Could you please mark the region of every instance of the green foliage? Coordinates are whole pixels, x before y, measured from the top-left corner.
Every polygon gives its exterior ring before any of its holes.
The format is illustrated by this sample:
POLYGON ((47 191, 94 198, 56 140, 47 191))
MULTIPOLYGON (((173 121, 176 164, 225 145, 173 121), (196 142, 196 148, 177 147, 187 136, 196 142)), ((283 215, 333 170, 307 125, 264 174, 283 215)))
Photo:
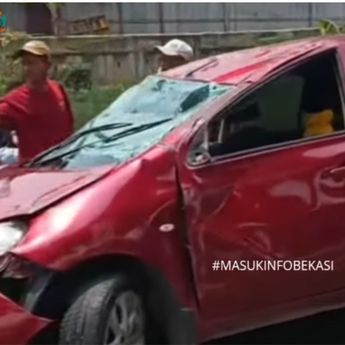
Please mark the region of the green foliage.
POLYGON ((0 46, 2 53, 0 57, 0 96, 11 90, 14 87, 22 83, 22 70, 21 65, 19 59, 13 59, 10 53, 14 51, 7 48, 12 44, 17 44, 23 40, 27 36, 25 33, 8 31, 4 34, 0 36, 0 46))
POLYGON ((345 27, 337 24, 330 20, 321 20, 319 26, 320 32, 322 36, 330 35, 341 34, 345 32, 345 27))
POLYGON ((5 79, 1 78, 0 81, 0 97, 6 93, 7 88, 7 84, 5 79))
POLYGON ((92 85, 91 72, 91 66, 85 63, 84 64, 80 64, 74 67, 67 67, 65 70, 61 80, 71 92, 78 92, 84 90, 91 90, 92 85))
POLYGON ((0 97, 4 96, 7 93, 13 89, 17 87, 23 83, 24 82, 20 79, 1 77, 0 80, 0 97))

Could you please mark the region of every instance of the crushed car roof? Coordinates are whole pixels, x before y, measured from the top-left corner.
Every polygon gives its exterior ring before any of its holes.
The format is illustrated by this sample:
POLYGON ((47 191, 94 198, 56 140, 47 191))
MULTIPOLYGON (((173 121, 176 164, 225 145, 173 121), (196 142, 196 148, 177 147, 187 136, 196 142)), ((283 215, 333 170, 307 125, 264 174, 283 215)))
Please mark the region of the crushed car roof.
POLYGON ((279 67, 291 61, 297 60, 311 54, 318 53, 337 47, 345 43, 345 36, 338 36, 330 38, 321 38, 319 37, 291 42, 286 42, 268 46, 264 46, 227 53, 211 57, 196 61, 166 72, 162 75, 179 79, 188 79, 229 84, 238 84, 244 81, 251 82, 256 82, 279 67))

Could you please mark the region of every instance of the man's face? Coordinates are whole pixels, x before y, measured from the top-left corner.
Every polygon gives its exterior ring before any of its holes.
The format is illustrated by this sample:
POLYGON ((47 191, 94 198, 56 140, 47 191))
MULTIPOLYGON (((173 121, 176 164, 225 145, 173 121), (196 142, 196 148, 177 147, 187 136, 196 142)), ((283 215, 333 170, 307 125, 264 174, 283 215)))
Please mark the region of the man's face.
POLYGON ((160 65, 163 71, 164 71, 177 67, 186 63, 185 59, 183 57, 179 56, 169 56, 161 54, 160 59, 160 65))
POLYGON ((22 57, 22 61, 24 72, 25 77, 27 81, 36 82, 42 81, 43 80, 47 78, 49 69, 50 67, 50 63, 47 57, 43 56, 38 56, 28 53, 24 53, 22 57))

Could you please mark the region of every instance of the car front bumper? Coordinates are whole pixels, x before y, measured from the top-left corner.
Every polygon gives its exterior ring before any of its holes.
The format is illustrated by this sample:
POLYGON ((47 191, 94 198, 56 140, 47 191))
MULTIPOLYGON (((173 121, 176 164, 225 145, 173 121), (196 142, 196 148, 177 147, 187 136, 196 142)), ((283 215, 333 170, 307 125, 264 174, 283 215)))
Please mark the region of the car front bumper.
POLYGON ((39 332, 49 325, 52 321, 48 319, 38 317, 30 313, 13 302, 0 293, 0 345, 22 345, 26 344, 39 332))

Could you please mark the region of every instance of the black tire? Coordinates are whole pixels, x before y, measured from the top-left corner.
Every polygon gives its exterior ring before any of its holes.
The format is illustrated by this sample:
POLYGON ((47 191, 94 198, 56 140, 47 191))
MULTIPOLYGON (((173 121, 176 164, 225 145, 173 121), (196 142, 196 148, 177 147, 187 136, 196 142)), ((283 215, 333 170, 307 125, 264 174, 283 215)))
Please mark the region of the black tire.
MULTIPOLYGON (((145 341, 145 319, 144 304, 142 295, 134 286, 127 277, 119 275, 113 278, 105 278, 93 284, 80 293, 65 314, 61 322, 60 331, 59 344, 70 345, 87 345, 108 344, 107 335, 110 331, 110 337, 115 336, 115 332, 108 327, 111 317, 121 319, 117 303, 126 296, 129 305, 132 304, 135 306, 138 300, 142 309, 139 314, 142 318, 141 322, 135 323, 133 327, 128 327, 131 329, 140 329, 143 337, 142 340, 145 341), (129 302, 132 298, 133 303, 129 302)), ((120 337, 123 331, 119 331, 116 336, 120 337)), ((127 340, 131 339, 130 330, 127 340)), ((121 318, 125 318, 124 313, 121 318)), ((124 328, 119 325, 119 329, 124 328)), ((112 339, 108 339, 110 344, 112 339)))

